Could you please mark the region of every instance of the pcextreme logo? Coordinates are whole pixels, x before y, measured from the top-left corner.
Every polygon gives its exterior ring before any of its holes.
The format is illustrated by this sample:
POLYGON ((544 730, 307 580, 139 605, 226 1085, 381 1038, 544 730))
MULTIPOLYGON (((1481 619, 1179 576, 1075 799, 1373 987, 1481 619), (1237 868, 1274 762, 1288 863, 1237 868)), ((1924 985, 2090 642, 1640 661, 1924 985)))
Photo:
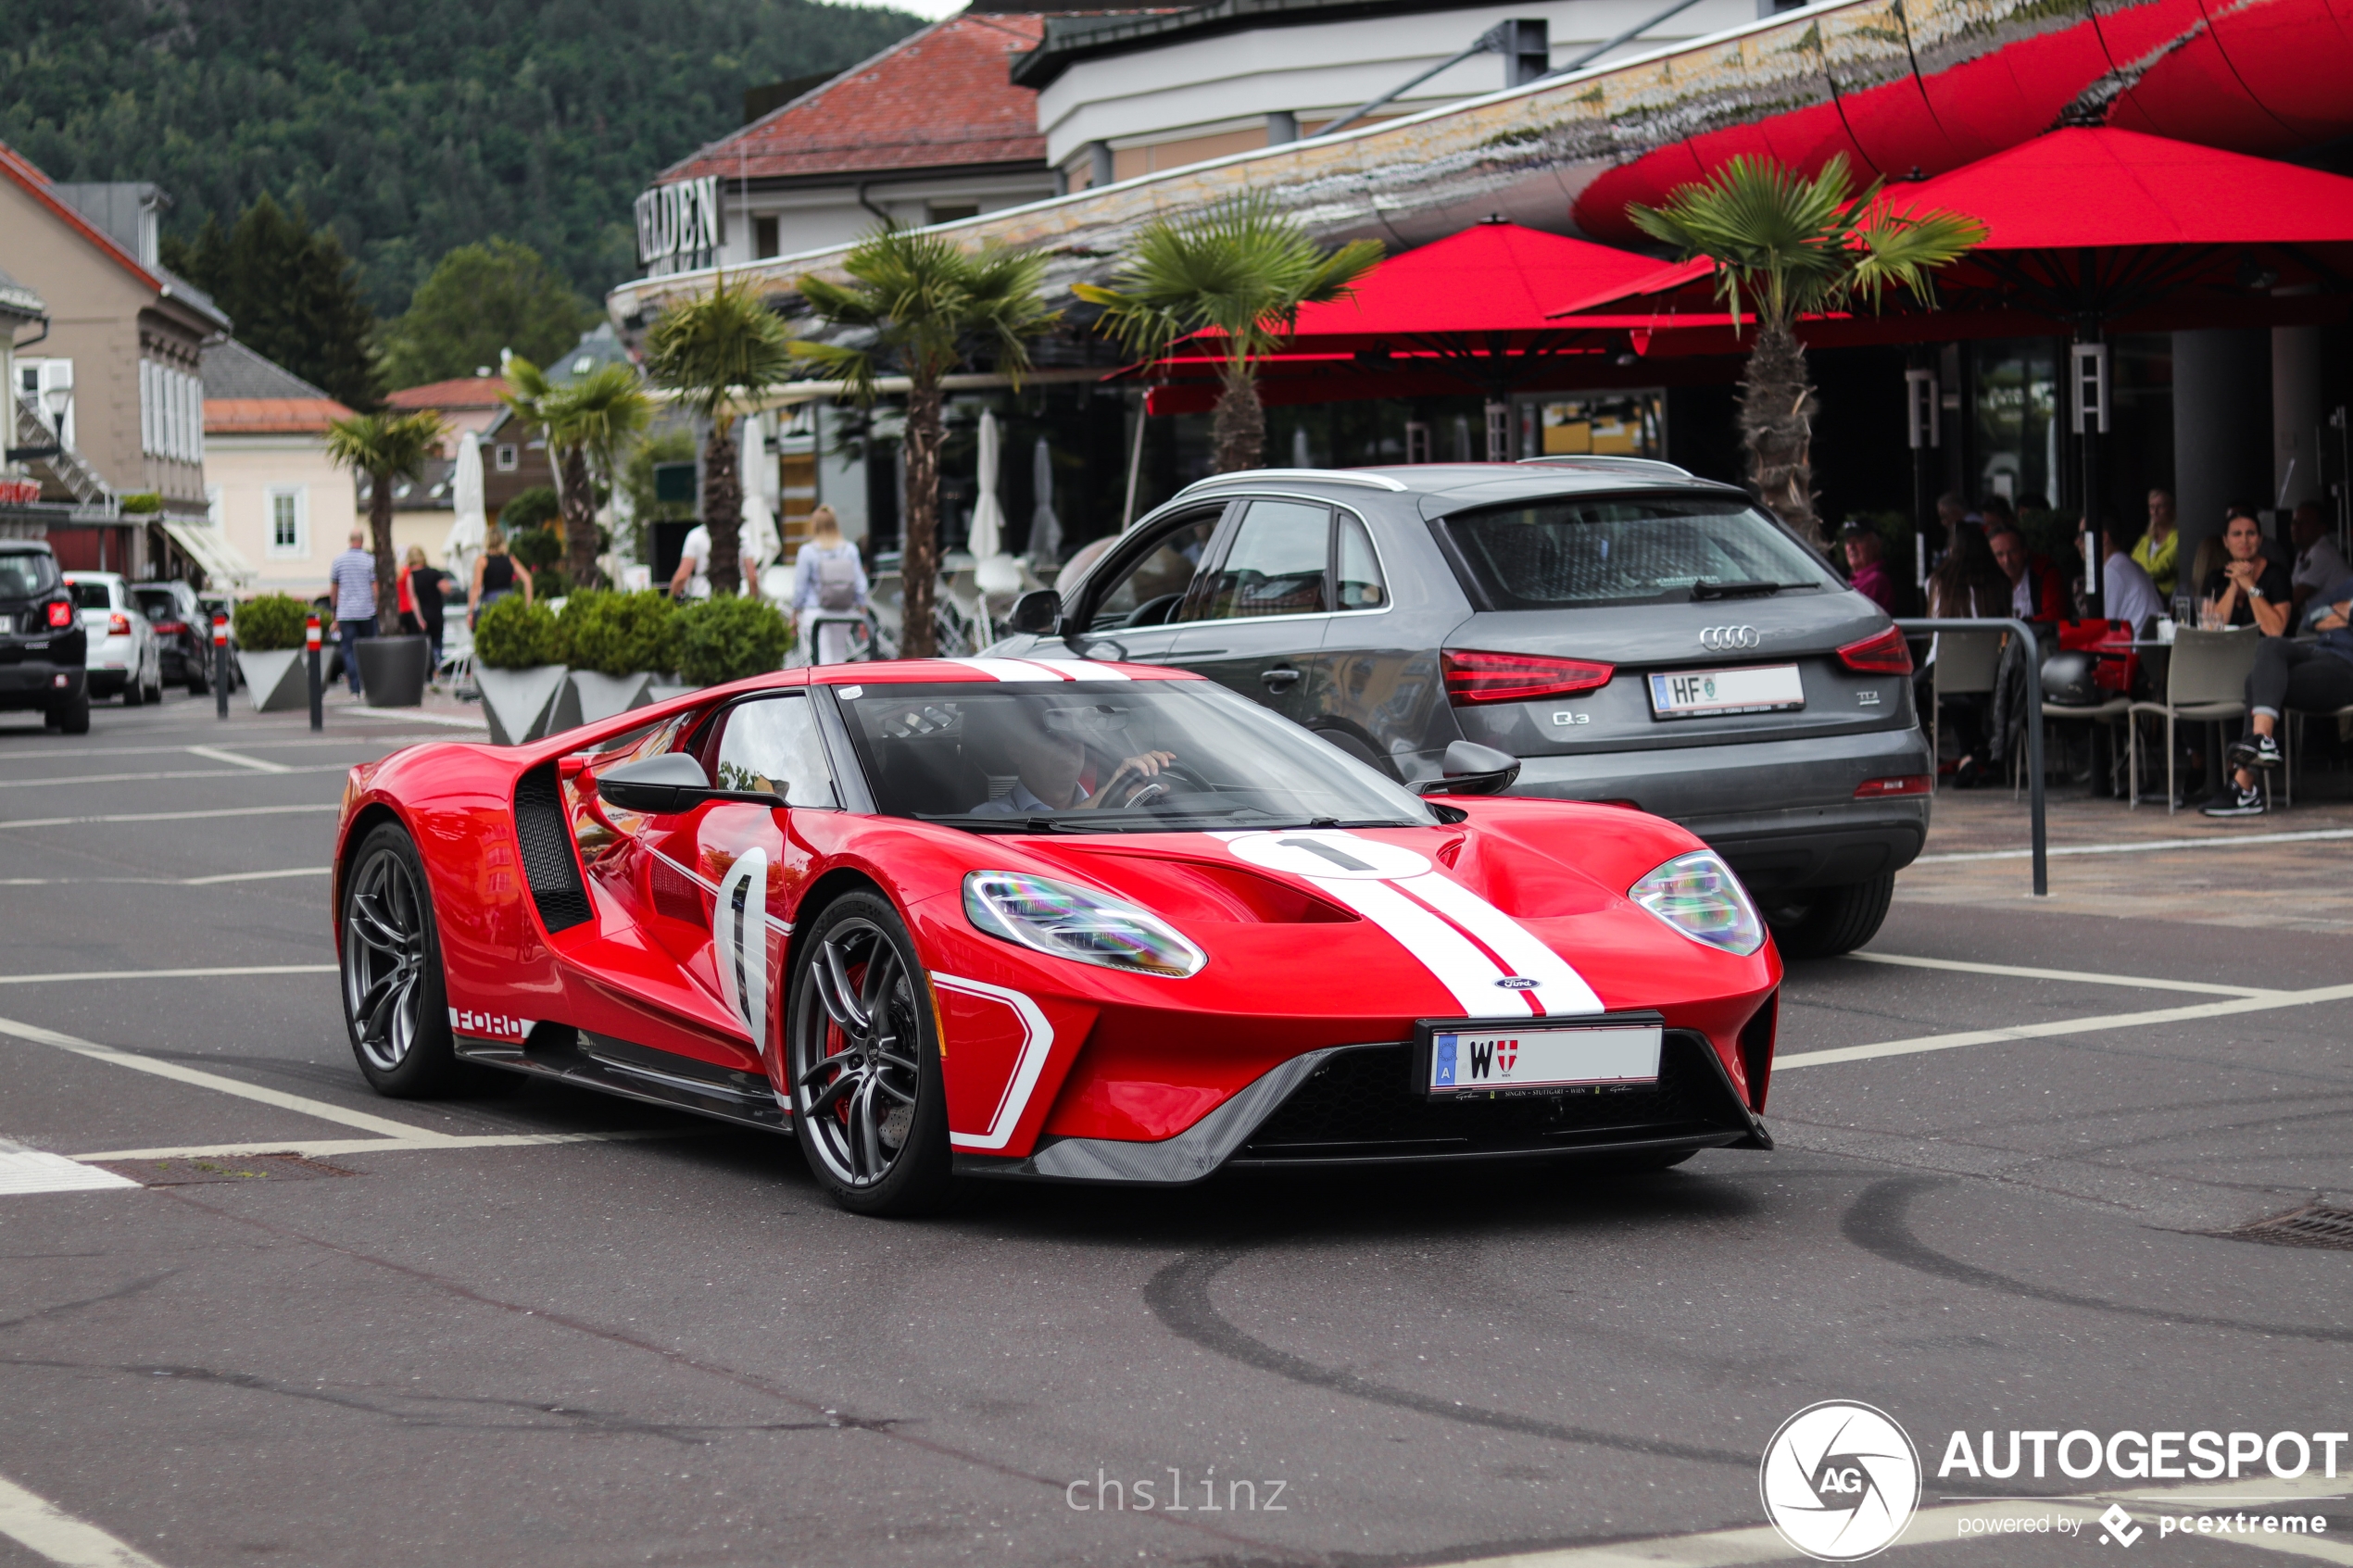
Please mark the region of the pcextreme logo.
POLYGON ((1922 1466, 1910 1438, 1890 1416, 1871 1406, 1831 1399, 1806 1408, 1787 1420, 1768 1444, 1759 1473, 1760 1497, 1769 1522, 1790 1546, 1807 1556, 1822 1562, 1856 1562, 1877 1554, 1896 1540, 1916 1512, 1921 1493, 1922 1466))

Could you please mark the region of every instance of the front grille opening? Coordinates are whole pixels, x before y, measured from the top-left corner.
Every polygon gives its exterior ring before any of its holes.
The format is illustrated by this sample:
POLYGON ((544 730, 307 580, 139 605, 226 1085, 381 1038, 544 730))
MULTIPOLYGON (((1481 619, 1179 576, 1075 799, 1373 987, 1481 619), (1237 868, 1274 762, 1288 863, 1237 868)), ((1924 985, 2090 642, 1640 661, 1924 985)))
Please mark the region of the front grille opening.
POLYGON ((1411 1046, 1365 1046, 1327 1060, 1251 1137, 1235 1158, 1245 1162, 1549 1150, 1639 1139, 1666 1139, 1749 1131, 1745 1117, 1729 1092, 1722 1073, 1698 1054, 1711 1048, 1702 1035, 1671 1030, 1663 1043, 1660 1078, 1656 1085, 1610 1087, 1589 1093, 1492 1100, 1434 1102, 1417 1093, 1412 1080, 1411 1046))
POLYGON ((2231 1238, 2284 1246, 2353 1250, 2353 1210, 2317 1204, 2256 1222, 2231 1231, 2216 1233, 2231 1238))
POLYGON ((1773 991, 1740 1032, 1738 1044, 1751 1110, 1760 1114, 1765 1110, 1776 1041, 1779 992, 1773 991))

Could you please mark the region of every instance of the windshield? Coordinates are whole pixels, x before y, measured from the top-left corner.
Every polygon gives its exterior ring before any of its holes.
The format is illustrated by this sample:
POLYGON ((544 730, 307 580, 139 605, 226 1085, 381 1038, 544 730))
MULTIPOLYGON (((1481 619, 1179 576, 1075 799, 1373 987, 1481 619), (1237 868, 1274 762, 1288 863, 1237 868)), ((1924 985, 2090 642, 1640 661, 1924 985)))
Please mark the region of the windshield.
POLYGON ((1823 567, 1800 545, 1759 511, 1729 498, 1622 495, 1589 498, 1564 497, 1448 518, 1445 525, 1477 586, 1496 609, 1541 609, 1567 606, 1680 601, 1707 596, 1708 586, 1753 592, 1831 586, 1823 567))
POLYGON ((15 550, 0 553, 0 597, 28 597, 45 593, 57 585, 58 574, 54 558, 45 551, 15 550))
POLYGON ((836 687, 880 809, 885 814, 943 821, 977 831, 1157 832, 1302 826, 1432 825, 1438 819, 1421 799, 1278 716, 1202 680, 1106 682, 989 686, 972 683, 836 687))

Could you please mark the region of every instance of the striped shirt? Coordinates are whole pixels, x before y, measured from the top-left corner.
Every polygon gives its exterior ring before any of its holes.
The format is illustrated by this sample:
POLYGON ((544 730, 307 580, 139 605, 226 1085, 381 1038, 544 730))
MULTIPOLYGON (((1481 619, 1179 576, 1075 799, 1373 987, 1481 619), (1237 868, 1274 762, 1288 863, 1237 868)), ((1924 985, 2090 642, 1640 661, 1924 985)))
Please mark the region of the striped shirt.
POLYGON ((355 621, 373 618, 376 612, 375 560, 371 553, 353 547, 336 557, 330 568, 330 581, 335 595, 335 612, 338 619, 355 621))

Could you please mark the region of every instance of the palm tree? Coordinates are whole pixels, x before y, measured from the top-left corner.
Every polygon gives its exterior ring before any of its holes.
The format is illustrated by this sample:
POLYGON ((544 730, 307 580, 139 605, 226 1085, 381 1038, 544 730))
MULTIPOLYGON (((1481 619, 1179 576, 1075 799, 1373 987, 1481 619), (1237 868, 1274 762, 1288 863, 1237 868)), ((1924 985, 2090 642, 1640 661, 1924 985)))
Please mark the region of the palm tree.
POLYGON ((682 402, 711 427, 703 450, 702 516, 712 544, 708 573, 715 595, 735 596, 741 588, 738 547, 742 504, 733 425, 741 404, 751 402, 786 375, 791 361, 787 336, 780 320, 748 285, 728 283, 723 275, 710 293, 671 307, 654 321, 647 336, 645 364, 650 380, 677 393, 682 402))
POLYGON ((506 402, 528 423, 542 430, 558 462, 560 514, 567 556, 567 572, 573 587, 590 588, 598 585, 595 485, 611 485, 622 446, 644 429, 650 418, 650 405, 632 367, 610 363, 569 384, 552 384, 535 364, 517 355, 508 361, 506 402))
POLYGON ((843 260, 848 286, 807 275, 797 286, 823 321, 861 331, 862 344, 795 343, 793 352, 849 381, 859 402, 872 404, 879 368, 890 364, 909 381, 905 416, 906 508, 901 538, 902 655, 927 658, 935 651, 935 590, 940 558, 937 520, 944 378, 978 350, 1017 384, 1029 363, 1027 342, 1061 319, 1039 297, 1045 257, 996 245, 968 252, 945 236, 889 227, 864 238, 843 260))
POLYGON ((1115 287, 1076 283, 1074 293, 1105 308, 1100 326, 1127 349, 1149 362, 1184 337, 1210 331, 1220 335, 1226 355, 1213 427, 1219 472, 1260 467, 1265 437, 1264 414, 1255 388, 1254 364, 1293 327, 1301 306, 1341 298, 1384 255, 1378 241, 1354 241, 1327 251, 1261 193, 1247 193, 1218 203, 1189 220, 1153 220, 1143 226, 1114 272, 1115 287))
POLYGON ((1897 213, 1877 182, 1855 197, 1847 161, 1838 154, 1810 181, 1776 161, 1735 156, 1705 182, 1677 186, 1660 209, 1629 203, 1627 215, 1647 234, 1715 263, 1718 290, 1737 321, 1746 295, 1758 324, 1743 383, 1741 425, 1754 494, 1790 525, 1826 543, 1811 484, 1810 426, 1816 405, 1795 325, 1798 317, 1868 301, 1876 309, 1892 285, 1906 288, 1926 304, 1933 304, 1932 270, 1953 261, 1985 238, 1984 227, 1967 216, 1942 211, 1897 213))
POLYGON ((394 486, 396 480, 417 480, 444 435, 442 416, 427 409, 410 413, 380 412, 334 420, 329 425, 327 444, 330 459, 371 479, 370 517, 372 547, 375 558, 379 634, 391 635, 398 630, 393 534, 394 486))

